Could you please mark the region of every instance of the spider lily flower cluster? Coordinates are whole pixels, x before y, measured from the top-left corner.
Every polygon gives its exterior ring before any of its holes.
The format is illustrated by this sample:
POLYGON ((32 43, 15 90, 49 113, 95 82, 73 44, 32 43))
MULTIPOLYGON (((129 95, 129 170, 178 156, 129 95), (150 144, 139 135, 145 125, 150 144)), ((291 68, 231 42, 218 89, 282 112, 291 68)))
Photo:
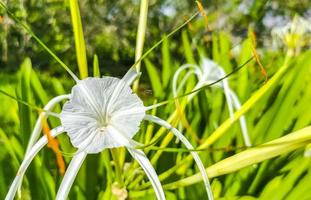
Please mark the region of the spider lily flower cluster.
MULTIPOLYGON (((180 92, 185 85, 187 81, 192 75, 196 76, 198 81, 193 90, 194 91, 204 86, 215 82, 221 79, 226 76, 226 74, 222 67, 217 64, 210 59, 204 58, 202 62, 201 66, 196 65, 192 64, 186 64, 181 66, 175 73, 173 79, 173 94, 176 98, 180 92), (179 84, 178 83, 179 77, 183 71, 187 71, 182 78, 179 84)), ((224 79, 212 86, 223 89, 226 99, 230 117, 233 117, 234 110, 240 110, 241 106, 237 96, 231 88, 230 90, 229 84, 227 79, 224 79)), ((248 147, 252 146, 248 132, 246 122, 245 116, 240 117, 240 124, 242 132, 245 145, 248 147)), ((193 93, 188 96, 188 102, 194 97, 195 93, 193 93)))
POLYGON ((277 47, 281 47, 283 45, 287 46, 287 47, 295 52, 299 52, 301 48, 302 47, 308 44, 309 44, 311 37, 311 23, 307 20, 297 15, 293 18, 293 20, 289 22, 284 26, 280 27, 276 27, 272 29, 271 34, 274 40, 273 41, 273 46, 277 47))
MULTIPOLYGON (((132 90, 130 86, 139 74, 134 69, 130 69, 126 75, 121 79, 111 77, 93 78, 87 78, 83 80, 78 80, 76 85, 72 89, 71 94, 53 98, 45 107, 46 110, 51 111, 54 105, 65 99, 69 99, 64 105, 60 114, 54 116, 59 116, 62 125, 51 130, 51 136, 55 137, 62 133, 66 132, 70 139, 72 145, 78 149, 70 163, 57 193, 56 199, 61 200, 66 199, 77 174, 87 155, 98 153, 107 148, 126 147, 129 152, 138 162, 145 172, 151 183, 158 199, 165 199, 165 195, 158 177, 153 167, 143 151, 134 147, 142 145, 132 139, 139 130, 139 127, 142 120, 147 120, 151 122, 156 123, 168 129, 189 149, 194 149, 190 143, 178 130, 174 128, 164 120, 154 116, 145 113, 154 106, 145 107, 140 99, 132 90)), ((7 195, 5 200, 12 200, 21 183, 24 174, 35 155, 46 145, 48 141, 45 135, 37 141, 38 135, 43 130, 39 123, 49 113, 42 113, 39 117, 32 136, 24 159, 7 195)), ((204 167, 197 153, 191 150, 191 152, 202 174, 209 199, 213 198, 208 178, 204 167)))

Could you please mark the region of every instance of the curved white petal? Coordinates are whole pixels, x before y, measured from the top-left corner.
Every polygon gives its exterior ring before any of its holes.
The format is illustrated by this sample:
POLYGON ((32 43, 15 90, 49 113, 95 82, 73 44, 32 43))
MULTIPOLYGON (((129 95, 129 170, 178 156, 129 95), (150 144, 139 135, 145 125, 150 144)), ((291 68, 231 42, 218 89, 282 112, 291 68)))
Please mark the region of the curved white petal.
POLYGON ((112 118, 117 120, 121 117, 124 117, 136 115, 138 114, 138 115, 147 111, 146 107, 130 107, 130 108, 122 110, 117 111, 113 114, 112 118))
MULTIPOLYGON (((175 128, 165 121, 157 117, 150 115, 146 115, 144 119, 158 124, 170 130, 188 149, 194 149, 190 142, 175 128)), ((209 200, 213 200, 213 196, 211 188, 208 177, 203 164, 200 158, 197 153, 197 152, 192 151, 191 153, 202 175, 205 186, 209 200)))
MULTIPOLYGON (((13 182, 11 185, 9 190, 6 196, 5 200, 13 200, 20 183, 28 167, 35 156, 43 147, 47 144, 48 140, 46 136, 42 136, 38 141, 30 150, 25 156, 25 157, 21 165, 13 182)), ((63 127, 59 126, 61 127, 57 127, 51 130, 51 137, 55 137, 63 132, 65 132, 64 131, 63 127)))
MULTIPOLYGON (((185 64, 187 65, 183 65, 174 73, 172 85, 174 98, 176 95, 177 97, 178 88, 180 87, 177 87, 178 78, 180 74, 183 70, 190 69, 192 69, 190 70, 194 72, 192 73, 196 73, 199 78, 200 74, 198 71, 200 71, 199 67, 197 65, 189 64, 185 64)), ((184 77, 185 80, 185 78, 187 79, 188 77, 184 77)), ((189 76, 191 75, 186 75, 189 76)))
POLYGON ((90 136, 84 141, 82 141, 80 145, 81 147, 82 148, 77 151, 79 152, 83 151, 88 152, 101 152, 102 150, 103 145, 107 148, 115 148, 124 146, 128 147, 129 146, 143 146, 143 144, 135 141, 129 137, 127 136, 126 131, 128 130, 122 130, 117 127, 118 126, 108 125, 103 132, 91 131, 91 136, 90 136))
POLYGON ((203 58, 202 64, 203 78, 205 81, 212 82, 217 80, 223 76, 223 74, 225 74, 222 68, 216 63, 209 59, 205 58, 204 60, 203 58))
POLYGON ((136 68, 132 67, 132 69, 131 67, 123 77, 121 80, 122 80, 129 86, 131 85, 138 76, 140 76, 141 72, 138 73, 136 70, 136 68))
POLYGON ((149 179, 153 187, 158 200, 164 200, 166 199, 165 196, 163 189, 157 174, 150 162, 142 150, 137 149, 133 148, 127 148, 130 153, 138 162, 142 168, 145 172, 149 179))
MULTIPOLYGON (((234 114, 234 109, 239 110, 241 106, 241 105, 237 97, 234 92, 230 89, 229 84, 227 79, 224 79, 219 83, 214 86, 216 86, 221 87, 224 91, 227 103, 230 116, 232 118, 234 114)), ((203 62, 203 70, 205 74, 206 78, 208 78, 207 83, 211 83, 218 80, 218 79, 222 78, 226 75, 225 72, 219 65, 212 61, 208 59, 204 59, 203 62)), ((249 147, 251 146, 251 143, 246 124, 245 116, 240 117, 240 123, 242 131, 244 141, 246 146, 249 147)))
MULTIPOLYGON (((115 103, 119 101, 117 100, 121 101, 119 102, 121 105, 122 100, 123 99, 121 99, 123 95, 126 96, 131 93, 132 93, 132 91, 130 87, 125 87, 127 86, 124 81, 120 80, 114 84, 113 92, 112 90, 111 94, 107 100, 107 101, 105 104, 105 108, 107 108, 103 111, 106 113, 110 113, 114 108, 118 109, 120 105, 115 105, 115 103), (124 88, 124 93, 122 92, 123 90, 124 88), (114 105, 112 105, 113 103, 114 105)), ((108 120, 108 115, 106 115, 106 119, 108 120)), ((131 102, 130 100, 129 102, 131 102)))
MULTIPOLYGON (((204 59, 203 62, 204 73, 206 73, 206 78, 208 78, 207 83, 211 83, 218 80, 218 79, 223 78, 226 74, 225 72, 219 65, 212 61, 208 59, 204 59)), ((230 89, 229 84, 227 79, 224 79, 219 83, 214 86, 217 86, 223 88, 226 99, 229 112, 231 119, 234 115, 234 111, 233 107, 234 107, 238 109, 240 108, 240 104, 236 96, 232 90, 230 89)), ((245 117, 244 116, 240 118, 240 120, 241 126, 244 139, 247 146, 251 144, 248 135, 245 121, 245 117)))
MULTIPOLYGON (((241 116, 239 120, 240 120, 240 124, 243 136, 244 142, 247 147, 251 147, 252 145, 248 131, 246 121, 244 114, 243 116, 241 116)), ((233 91, 230 91, 230 95, 232 99, 233 104, 236 110, 239 110, 241 107, 241 105, 236 95, 233 91)))
POLYGON ((227 80, 223 80, 222 83, 223 81, 223 88, 226 99, 229 112, 229 114, 232 120, 234 113, 233 108, 233 104, 230 94, 231 93, 230 90, 229 85, 227 80))
POLYGON ((137 95, 133 93, 130 87, 122 80, 110 77, 104 77, 102 78, 88 78, 81 81, 72 89, 72 95, 70 101, 66 102, 60 115, 61 122, 73 145, 77 148, 88 153, 97 153, 106 148, 120 147, 119 140, 114 140, 110 132, 109 126, 118 127, 127 138, 131 138, 138 132, 140 124, 145 114, 145 108, 142 102, 137 95))
POLYGON ((183 87, 188 79, 192 74, 196 74, 198 78, 199 79, 200 79, 199 75, 195 72, 197 71, 191 70, 189 70, 183 77, 179 84, 178 85, 177 89, 175 88, 173 88, 173 96, 176 97, 177 95, 183 87))
POLYGON ((120 146, 132 147, 135 146, 144 146, 144 144, 137 142, 128 137, 125 133, 128 130, 120 130, 118 127, 110 126, 109 127, 111 134, 112 132, 111 136, 114 140, 118 142, 120 146))
MULTIPOLYGON (((107 117, 101 112, 107 109, 106 106, 108 101, 110 97, 113 93, 117 84, 119 83, 119 79, 111 77, 104 77, 102 78, 87 78, 78 82, 72 89, 72 96, 68 104, 78 111, 79 111, 85 114, 88 114, 94 117, 98 117, 102 118, 107 117)), ((64 109, 66 108, 64 105, 64 109)))
POLYGON ((82 151, 76 154, 75 155, 72 159, 67 169, 64 177, 57 193, 56 200, 66 200, 71 187, 80 168, 87 155, 88 154, 82 151))
MULTIPOLYGON (((41 112, 37 120, 34 128, 32 133, 31 134, 28 144, 26 152, 26 155, 37 140, 38 139, 42 129, 42 121, 48 114, 44 112, 41 112)), ((51 111, 54 107, 57 104, 63 100, 67 99, 71 96, 69 95, 61 95, 56 97, 55 97, 48 102, 44 107, 44 110, 47 111, 51 111)))

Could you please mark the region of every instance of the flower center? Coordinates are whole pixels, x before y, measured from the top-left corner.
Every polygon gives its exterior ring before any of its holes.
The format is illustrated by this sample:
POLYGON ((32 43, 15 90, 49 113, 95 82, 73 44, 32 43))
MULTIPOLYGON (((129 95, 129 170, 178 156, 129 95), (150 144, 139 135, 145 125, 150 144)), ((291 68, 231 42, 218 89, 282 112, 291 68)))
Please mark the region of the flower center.
POLYGON ((103 126, 99 128, 99 130, 101 133, 105 133, 107 128, 107 126, 103 126))
POLYGON ((99 125, 99 131, 102 133, 106 132, 106 130, 108 126, 110 121, 110 117, 108 115, 107 119, 103 118, 100 120, 99 125))
POLYGON ((98 120, 99 125, 100 129, 99 127, 100 132, 105 132, 107 127, 109 124, 111 118, 110 115, 108 115, 104 117, 102 115, 99 120, 99 122, 98 120))

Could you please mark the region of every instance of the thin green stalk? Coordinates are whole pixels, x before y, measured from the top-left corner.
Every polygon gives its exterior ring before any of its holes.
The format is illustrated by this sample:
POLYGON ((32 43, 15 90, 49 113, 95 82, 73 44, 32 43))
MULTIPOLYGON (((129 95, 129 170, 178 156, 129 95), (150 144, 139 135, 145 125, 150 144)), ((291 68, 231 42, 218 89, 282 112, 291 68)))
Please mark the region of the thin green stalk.
MULTIPOLYGON (((145 139, 144 143, 146 144, 149 144, 151 142, 152 134, 153 136, 154 125, 153 123, 149 123, 147 127, 146 133, 145 135, 145 139)), ((155 107, 153 110, 152 108, 151 115, 156 115, 157 108, 155 107)), ((157 103, 156 99, 153 104, 156 104, 157 103)))
POLYGON ((105 195, 109 196, 110 199, 111 193, 111 187, 113 180, 112 173, 113 175, 113 170, 110 163, 110 157, 109 152, 110 151, 106 150, 102 153, 102 156, 101 154, 104 164, 104 165, 106 169, 107 177, 106 181, 108 182, 106 183, 107 187, 105 191, 105 195))
POLYGON ((107 180, 110 184, 111 183, 113 179, 112 180, 112 175, 113 171, 110 163, 110 158, 109 151, 107 150, 105 150, 102 155, 102 157, 104 164, 105 167, 107 172, 107 180))
POLYGON ((166 37, 162 37, 162 39, 157 42, 142 55, 130 68, 130 69, 136 67, 136 65, 142 61, 144 59, 156 48, 162 43, 163 43, 163 41, 172 36, 176 33, 191 21, 200 13, 198 12, 195 13, 187 20, 179 26, 173 30, 173 31, 166 35, 166 37))
POLYGON ((93 58, 93 76, 95 77, 99 77, 101 76, 100 69, 99 65, 98 56, 95 54, 93 58))
POLYGON ((118 153, 119 154, 118 150, 117 148, 114 148, 110 149, 111 154, 115 164, 115 169, 116 179, 119 184, 123 185, 122 182, 123 184, 122 175, 122 170, 120 164, 119 157, 118 153))
MULTIPOLYGON (((9 54, 8 49, 9 51, 8 44, 8 35, 10 27, 8 23, 4 23, 2 24, 3 28, 2 35, 3 33, 2 46, 2 56, 1 56, 3 61, 6 62, 8 61, 8 56, 9 54)), ((5 13, 3 17, 4 18, 8 18, 7 13, 5 13)), ((5 0, 5 4, 7 4, 7 0, 5 0)))
POLYGON ((59 117, 59 115, 58 114, 44 109, 29 103, 10 94, 0 89, 0 93, 18 102, 19 103, 20 103, 30 108, 38 111, 39 113, 44 112, 51 116, 59 117))
MULTIPOLYGON (((139 60, 143 52, 143 48, 144 44, 146 29, 147 22, 148 6, 149 0, 141 0, 140 8, 140 12, 138 28, 136 42, 135 58, 135 62, 138 61, 139 61, 136 66, 136 70, 139 74, 140 70, 141 63, 139 60)), ((139 80, 138 78, 134 83, 133 86, 133 91, 136 92, 138 88, 139 80)))

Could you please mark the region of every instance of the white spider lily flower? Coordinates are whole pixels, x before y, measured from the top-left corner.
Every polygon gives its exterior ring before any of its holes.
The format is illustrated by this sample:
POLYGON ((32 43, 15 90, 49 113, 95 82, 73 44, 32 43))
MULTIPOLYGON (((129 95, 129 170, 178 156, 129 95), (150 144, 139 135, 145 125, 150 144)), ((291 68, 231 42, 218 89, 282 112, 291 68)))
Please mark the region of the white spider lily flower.
MULTIPOLYGON (((68 100, 64 105, 62 111, 59 116, 62 125, 58 128, 52 130, 52 136, 54 137, 63 131, 67 133, 73 146, 79 149, 70 163, 57 193, 56 199, 61 200, 66 199, 75 178, 88 153, 89 154, 98 153, 107 148, 126 147, 131 155, 137 160, 149 179, 155 191, 157 198, 161 200, 165 198, 164 192, 158 177, 153 167, 143 151, 135 148, 135 146, 142 145, 132 139, 139 130, 140 123, 143 119, 159 123, 159 118, 146 117, 146 111, 158 105, 145 107, 140 99, 132 90, 130 85, 138 75, 135 70, 132 69, 121 79, 111 77, 95 78, 89 78, 77 81, 77 83, 73 88, 68 100)), ((35 144, 30 149, 22 163, 18 173, 6 197, 6 200, 12 200, 14 197, 19 184, 30 162, 39 151, 46 144, 47 140, 45 135, 35 144)), ((192 153, 203 177, 206 187, 208 195, 212 200, 212 194, 206 172, 202 163, 196 152, 192 153)), ((180 132, 161 122, 160 125, 170 129, 185 145, 188 149, 194 149, 191 145, 180 132)))
MULTIPOLYGON (((206 85, 213 83, 226 76, 225 71, 217 64, 210 59, 204 58, 202 62, 201 66, 196 65, 192 64, 186 64, 180 67, 175 73, 173 79, 173 93, 174 97, 177 97, 179 93, 186 83, 187 79, 192 75, 196 75, 198 81, 193 90, 198 89, 206 85), (178 83, 178 79, 180 75, 180 73, 185 70, 188 70, 181 80, 179 84, 178 83)), ((230 89, 229 84, 227 79, 223 79, 223 80, 213 85, 212 87, 217 87, 223 89, 226 99, 230 117, 232 118, 234 114, 234 110, 238 110, 242 107, 235 93, 230 89)), ((245 116, 240 117, 240 124, 243 136, 244 143, 248 147, 252 146, 248 132, 246 122, 245 116)), ((193 93, 188 96, 188 103, 194 97, 195 93, 193 93)))
POLYGON ((305 45, 309 44, 310 40, 311 32, 311 23, 307 20, 297 15, 293 18, 293 20, 289 22, 284 26, 272 28, 271 34, 273 39, 273 45, 276 47, 281 47, 283 43, 284 44, 290 49, 297 51, 299 51, 301 47, 305 46, 305 45))
POLYGON ((109 77, 104 77, 102 78, 88 78, 78 82, 72 89, 71 98, 63 107, 60 117, 62 125, 70 138, 71 142, 73 146, 88 153, 96 153, 100 152, 106 148, 113 148, 123 146, 131 146, 132 144, 131 138, 138 132, 140 124, 145 114, 145 108, 142 102, 137 95, 133 93, 130 87, 124 81, 117 78, 109 77))

